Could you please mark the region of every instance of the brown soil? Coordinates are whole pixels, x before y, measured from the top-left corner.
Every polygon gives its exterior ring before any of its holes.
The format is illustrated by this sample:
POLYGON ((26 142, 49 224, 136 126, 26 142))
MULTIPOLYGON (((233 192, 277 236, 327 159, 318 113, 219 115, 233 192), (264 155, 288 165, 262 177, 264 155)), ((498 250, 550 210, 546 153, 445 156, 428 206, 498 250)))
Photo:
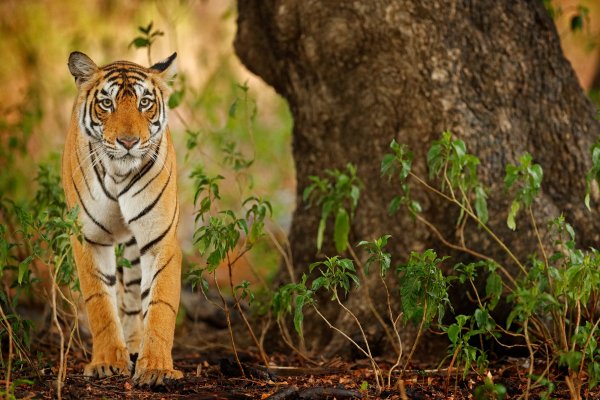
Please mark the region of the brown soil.
MULTIPOLYGON (((270 362, 278 367, 267 369, 259 365, 258 357, 248 353, 240 353, 246 376, 242 376, 231 352, 222 347, 204 348, 202 352, 178 345, 174 351, 175 366, 184 372, 184 378, 170 386, 151 389, 134 387, 131 378, 115 377, 97 380, 91 380, 82 376, 83 367, 86 362, 83 355, 74 351, 70 358, 68 376, 62 391, 62 398, 67 399, 288 399, 484 399, 494 399, 492 395, 474 397, 475 389, 483 384, 483 378, 471 372, 464 380, 460 371, 413 369, 394 374, 391 388, 378 394, 375 388, 373 375, 366 360, 347 361, 329 360, 313 365, 304 364, 295 357, 283 355, 272 356, 270 362)), ((19 399, 46 399, 57 398, 56 381, 56 354, 49 354, 46 347, 46 354, 32 366, 27 364, 15 369, 11 377, 12 382, 27 379, 35 383, 17 385, 14 396, 19 399)), ((515 358, 496 361, 489 371, 495 383, 506 387, 506 399, 514 399, 525 394, 527 385, 525 359, 515 358)), ((569 398, 568 391, 557 372, 552 380, 556 386, 551 398, 569 398)), ((594 392, 583 392, 584 398, 595 399, 600 398, 600 392, 596 388, 594 392)), ((531 391, 530 399, 538 399, 546 388, 536 388, 531 391)))

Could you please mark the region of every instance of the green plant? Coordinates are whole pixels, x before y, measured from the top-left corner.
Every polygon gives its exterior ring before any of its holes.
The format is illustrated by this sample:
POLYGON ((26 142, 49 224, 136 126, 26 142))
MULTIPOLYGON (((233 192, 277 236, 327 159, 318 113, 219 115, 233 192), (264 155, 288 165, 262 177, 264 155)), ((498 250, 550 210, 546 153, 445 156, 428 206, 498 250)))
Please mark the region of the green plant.
MULTIPOLYGON (((243 320, 249 334, 256 346, 264 364, 268 367, 268 360, 261 341, 257 337, 242 307, 242 300, 252 304, 255 296, 247 281, 234 285, 232 272, 238 261, 244 257, 258 244, 265 234, 265 222, 272 217, 273 210, 270 202, 253 195, 244 197, 243 193, 253 186, 251 181, 245 183, 242 178, 253 163, 253 159, 248 159, 237 147, 234 141, 225 141, 220 148, 223 158, 221 165, 222 171, 231 171, 239 189, 239 194, 242 199, 235 209, 222 199, 220 184, 227 179, 222 175, 209 175, 204 165, 197 163, 190 176, 194 183, 194 204, 196 208, 195 222, 197 226, 193 238, 194 247, 206 261, 206 266, 194 265, 187 274, 187 280, 195 287, 200 287, 205 295, 209 287, 206 275, 211 276, 221 299, 221 304, 212 303, 223 310, 226 316, 232 346, 240 371, 244 372, 238 357, 228 304, 216 280, 216 270, 221 266, 227 267, 229 288, 234 301, 234 306, 243 320)), ((251 136, 256 112, 255 102, 248 95, 248 85, 237 85, 235 98, 230 105, 224 131, 240 130, 251 136)), ((199 131, 188 130, 187 159, 198 144, 199 131)))
POLYGON ((136 48, 147 48, 147 55, 148 65, 152 65, 151 52, 152 45, 157 38, 164 35, 164 32, 156 29, 153 30, 153 22, 151 22, 146 26, 139 26, 138 31, 142 34, 136 37, 130 42, 129 47, 133 46, 136 48))
MULTIPOLYGON (((33 199, 28 202, 20 204, 7 200, 2 202, 2 214, 7 220, 10 231, 4 227, 0 228, 0 256, 2 260, 0 271, 4 279, 13 280, 11 285, 15 290, 14 296, 0 289, 0 301, 9 314, 3 316, 4 328, 1 335, 10 334, 18 354, 31 362, 27 353, 29 348, 31 323, 25 320, 15 311, 18 302, 24 295, 32 290, 34 284, 40 281, 36 277, 38 268, 46 266, 49 271, 51 280, 50 301, 53 319, 60 336, 60 353, 58 383, 59 392, 66 375, 66 359, 77 332, 77 308, 69 293, 64 294, 60 286, 68 286, 74 290, 78 290, 78 281, 75 277, 75 266, 71 250, 71 236, 79 237, 80 229, 77 220, 78 209, 67 209, 58 174, 52 166, 41 164, 36 179, 38 187, 33 199), (71 315, 65 320, 75 320, 70 328, 68 342, 64 338, 63 327, 58 318, 59 314, 71 315)), ((9 375, 12 353, 12 348, 8 363, 7 373, 9 375)), ((10 380, 7 374, 7 384, 10 380)))
POLYGON ((447 278, 443 274, 439 266, 447 257, 438 258, 435 251, 429 249, 422 253, 411 252, 408 261, 404 264, 399 266, 396 271, 399 277, 400 295, 405 322, 409 320, 420 325, 414 343, 405 364, 405 368, 408 366, 423 332, 437 315, 440 324, 445 312, 446 307, 450 304, 448 296, 447 278))
MULTIPOLYGON (((535 254, 522 262, 487 224, 488 216, 486 201, 487 194, 477 177, 478 158, 467 153, 465 144, 445 132, 440 140, 433 143, 427 158, 431 179, 436 178, 441 182, 439 190, 411 171, 412 155, 406 147, 392 142, 393 153, 384 157, 382 164, 382 173, 399 177, 403 194, 393 208, 404 206, 411 215, 424 224, 446 245, 481 260, 467 264, 457 264, 454 268, 458 282, 462 284, 468 283, 475 296, 476 307, 473 315, 458 315, 455 323, 443 328, 450 340, 451 365, 464 365, 464 374, 474 365, 485 366, 486 353, 472 344, 474 338, 487 338, 502 344, 502 335, 509 335, 522 339, 529 352, 529 366, 526 398, 534 387, 547 386, 550 393, 547 376, 552 365, 556 363, 567 367, 569 372, 565 380, 573 397, 579 399, 586 367, 590 389, 598 384, 598 367, 595 346, 598 336, 599 317, 596 311, 598 307, 600 276, 598 253, 595 249, 585 250, 576 248, 574 229, 560 215, 548 224, 553 236, 553 242, 544 242, 533 213, 534 198, 540 194, 543 170, 529 154, 524 154, 516 165, 506 165, 505 187, 514 194, 506 221, 509 228, 515 230, 520 210, 525 210, 537 242, 541 259, 535 254), (457 224, 459 243, 453 243, 442 235, 406 198, 411 180, 458 208, 460 212, 457 224), (463 233, 467 218, 473 221, 506 252, 507 258, 517 266, 517 273, 512 273, 497 260, 473 250, 465 244, 463 233), (497 305, 503 294, 512 308, 504 328, 493 319, 490 313, 497 305), (534 375, 535 354, 546 355, 547 365, 542 374, 534 375), (478 271, 483 268, 487 276, 484 294, 480 293, 475 284, 478 271)), ((598 147, 592 149, 593 167, 586 177, 588 192, 586 199, 588 206, 591 183, 598 175, 598 147)))
POLYGON ((314 176, 309 177, 312 183, 304 189, 303 196, 303 200, 307 203, 309 207, 314 205, 321 208, 321 215, 317 235, 317 249, 321 250, 324 238, 326 226, 330 216, 334 216, 334 241, 336 249, 339 253, 343 253, 348 246, 348 241, 350 230, 350 221, 358 204, 362 184, 356 174, 356 169, 353 165, 348 164, 345 171, 341 171, 337 169, 329 170, 325 171, 326 178, 321 178, 314 176))
POLYGON ((489 374, 484 378, 484 382, 481 386, 476 387, 473 393, 473 397, 477 400, 501 400, 505 398, 507 393, 507 388, 503 385, 494 383, 491 374, 487 373, 489 374))

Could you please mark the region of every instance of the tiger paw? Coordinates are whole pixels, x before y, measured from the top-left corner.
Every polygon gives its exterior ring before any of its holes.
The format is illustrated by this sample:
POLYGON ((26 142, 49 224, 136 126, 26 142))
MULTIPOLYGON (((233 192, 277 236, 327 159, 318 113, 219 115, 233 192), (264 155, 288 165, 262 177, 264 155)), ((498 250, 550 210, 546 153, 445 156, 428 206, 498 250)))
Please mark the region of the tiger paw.
POLYGON ((183 372, 172 369, 147 369, 137 368, 133 380, 136 386, 147 386, 151 387, 160 386, 168 386, 175 380, 181 379, 183 376, 183 372))
POLYGON ((100 353, 101 354, 96 353, 92 358, 92 362, 87 365, 84 370, 84 375, 88 377, 98 378, 102 378, 115 375, 130 375, 131 371, 130 365, 131 364, 127 350, 124 348, 117 348, 113 350, 100 353))
POLYGON ((85 366, 84 375, 88 377, 99 378, 103 378, 115 375, 130 375, 129 362, 114 362, 116 363, 101 362, 95 363, 93 362, 85 366))

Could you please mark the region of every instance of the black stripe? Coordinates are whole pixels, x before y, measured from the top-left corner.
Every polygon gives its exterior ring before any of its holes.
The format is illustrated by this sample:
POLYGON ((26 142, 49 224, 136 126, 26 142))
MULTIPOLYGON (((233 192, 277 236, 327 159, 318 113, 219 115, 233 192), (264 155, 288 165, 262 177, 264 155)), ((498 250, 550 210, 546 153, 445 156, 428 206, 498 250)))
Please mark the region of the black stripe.
POLYGON ((76 148, 75 151, 76 156, 78 164, 79 165, 82 176, 83 176, 85 185, 93 201, 95 198, 92 192, 87 179, 87 176, 84 171, 83 168, 79 154, 78 148, 76 148))
POLYGON ((141 310, 131 310, 133 311, 126 310, 122 308, 119 310, 124 314, 128 316, 134 316, 139 314, 140 312, 141 314, 141 310))
POLYGON ((151 286, 159 274, 160 273, 167 267, 172 260, 173 258, 173 254, 166 262, 165 264, 156 271, 151 281, 151 286))
POLYGON ((117 266, 116 270, 117 274, 119 274, 121 277, 122 278, 123 271, 123 267, 124 266, 121 265, 117 266))
POLYGON ((97 275, 94 275, 101 280, 105 285, 110 286, 114 286, 116 282, 116 276, 114 275, 109 274, 105 274, 99 271, 97 275))
MULTIPOLYGON (((124 194, 128 191, 144 176, 149 172, 155 163, 158 158, 158 155, 160 151, 160 147, 162 139, 162 136, 160 141, 154 153, 154 156, 149 160, 138 174, 134 176, 127 186, 118 194, 118 198, 124 194)), ((164 167, 164 163, 161 169, 161 171, 164 167)))
POLYGON ((170 56, 166 59, 155 64, 150 67, 150 69, 160 72, 162 72, 166 70, 177 56, 176 52, 170 56))
POLYGON ((169 184, 172 173, 172 167, 171 169, 168 178, 165 184, 158 195, 154 200, 153 202, 148 205, 137 215, 128 221, 127 223, 130 224, 135 221, 142 217, 148 213, 154 208, 161 198, 168 185, 169 184))
POLYGON ((112 180, 115 184, 120 184, 124 182, 128 177, 128 175, 124 177, 120 180, 116 180, 118 179, 113 176, 114 175, 108 174, 108 175, 112 180))
POLYGON ((72 182, 74 186, 76 193, 80 203, 86 214, 98 227, 107 233, 111 235, 113 234, 103 225, 93 217, 87 208, 81 197, 81 195, 78 189, 73 177, 72 178, 72 182))
POLYGON ((166 263, 156 271, 151 281, 150 287, 144 290, 141 295, 141 299, 143 300, 148 296, 153 283, 156 279, 159 274, 169 265, 173 258, 173 254, 166 263))
POLYGON ((137 279, 132 280, 126 283, 125 284, 126 287, 134 286, 136 285, 140 285, 141 283, 141 278, 137 278, 137 279))
POLYGON ((144 70, 131 68, 115 67, 103 68, 106 73, 103 78, 108 79, 114 75, 121 76, 124 74, 129 79, 133 74, 137 79, 144 80, 148 79, 148 74, 143 71, 144 70))
POLYGON ((130 264, 133 266, 134 265, 136 265, 140 263, 140 259, 138 256, 136 259, 132 260, 130 260, 130 264))
POLYGON ((84 300, 85 304, 86 303, 93 299, 97 297, 103 297, 107 295, 109 295, 105 292, 99 292, 101 293, 96 293, 91 295, 84 300))
POLYGON ((116 198, 111 195, 107 190, 104 184, 104 182, 103 178, 101 178, 95 162, 95 155, 94 155, 91 143, 89 143, 89 148, 90 154, 92 158, 92 162, 95 174, 105 195, 111 200, 116 201, 116 198))
POLYGON ((167 229, 154 239, 149 242, 140 249, 141 256, 142 255, 143 255, 153 246, 162 240, 167 234, 171 229, 176 216, 178 211, 178 204, 177 204, 171 221, 167 229))
POLYGON ((154 176, 140 189, 131 196, 132 198, 139 194, 140 193, 150 185, 156 178, 162 174, 163 168, 161 168, 159 172, 154 176))
POLYGON ((96 242, 88 238, 84 235, 84 240, 90 244, 93 245, 105 247, 110 247, 114 245, 112 244, 108 244, 96 242))
POLYGON ((99 336, 107 330, 113 323, 113 321, 109 320, 107 324, 97 333, 96 334, 95 336, 99 336))
POLYGON ((88 115, 89 110, 88 103, 90 92, 87 92, 86 95, 84 102, 84 108, 82 117, 83 119, 83 124, 85 132, 87 135, 95 139, 97 139, 93 132, 89 129, 87 125, 88 115))
MULTIPOLYGON (((174 307, 170 304, 165 301, 159 300, 154 300, 149 303, 148 308, 153 305, 162 304, 166 305, 167 306, 172 310, 174 314, 178 314, 177 313, 174 307)), ((145 318, 145 315, 144 316, 145 318)))
POLYGON ((135 244, 136 244, 136 240, 134 236, 132 236, 130 240, 129 240, 125 243, 125 247, 129 247, 135 244))

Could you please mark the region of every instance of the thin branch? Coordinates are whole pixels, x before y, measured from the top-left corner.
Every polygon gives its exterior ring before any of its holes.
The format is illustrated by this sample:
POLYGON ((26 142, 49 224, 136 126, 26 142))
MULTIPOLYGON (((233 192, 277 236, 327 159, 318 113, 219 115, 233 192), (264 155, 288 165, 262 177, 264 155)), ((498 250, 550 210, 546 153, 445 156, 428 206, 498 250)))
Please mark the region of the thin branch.
POLYGON ((424 181, 418 176, 412 172, 409 172, 410 176, 417 180, 417 181, 428 189, 461 208, 485 230, 491 237, 507 254, 511 258, 524 274, 527 274, 527 270, 524 266, 506 245, 496 234, 473 213, 466 208, 463 204, 434 188, 424 181))
POLYGON ((2 307, 0 307, 0 313, 7 330, 8 337, 9 343, 9 348, 7 365, 5 375, 5 391, 6 399, 9 400, 11 396, 10 395, 10 381, 12 369, 13 347, 13 336, 12 327, 8 320, 7 316, 6 316, 2 307))
POLYGON ((364 288, 368 306, 371 311, 380 325, 383 329, 389 341, 397 352, 402 351, 397 346, 393 337, 388 327, 383 318, 376 308, 371 297, 366 275, 364 271, 364 266, 356 253, 351 245, 348 245, 348 249, 352 257, 357 264, 358 268, 357 268, 362 280, 365 282, 364 288))

